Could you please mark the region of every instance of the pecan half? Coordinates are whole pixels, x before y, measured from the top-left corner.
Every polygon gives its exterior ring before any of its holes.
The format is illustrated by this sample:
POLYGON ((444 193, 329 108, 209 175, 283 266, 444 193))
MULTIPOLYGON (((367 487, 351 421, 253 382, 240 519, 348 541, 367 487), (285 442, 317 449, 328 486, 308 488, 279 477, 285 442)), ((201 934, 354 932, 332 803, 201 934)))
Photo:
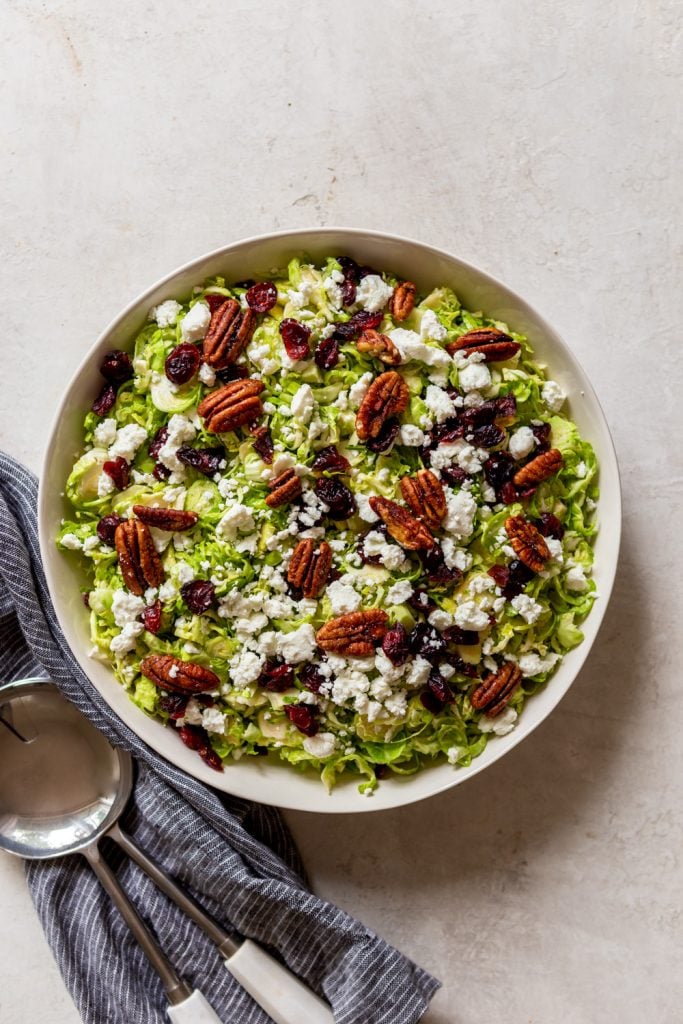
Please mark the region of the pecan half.
POLYGON ((382 639, 388 628, 388 616, 382 609, 371 609, 347 614, 329 621, 316 633, 316 642, 321 649, 346 656, 365 657, 372 655, 375 647, 382 639))
POLYGON ((559 449, 551 449, 539 454, 516 472, 512 480, 516 486, 522 488, 533 487, 556 474, 563 467, 563 457, 559 449))
POLYGON ((435 544, 435 540, 428 528, 407 510, 392 500, 377 496, 369 497, 369 503, 372 509, 384 522, 390 535, 403 547, 408 550, 422 550, 432 548, 435 544))
POLYGON ((264 389, 263 381, 248 378, 234 381, 207 395, 198 406, 198 414, 204 418, 206 431, 212 433, 226 433, 253 421, 261 415, 262 407, 259 395, 264 389))
POLYGON ((372 439, 378 436, 385 422, 391 418, 400 414, 406 409, 409 401, 409 389, 402 377, 396 371, 388 371, 377 376, 370 385, 361 404, 356 417, 356 430, 358 437, 362 440, 372 439))
POLYGON ((209 669, 197 663, 182 660, 170 655, 150 655, 141 662, 140 667, 141 673, 159 687, 176 693, 201 693, 215 689, 220 685, 219 677, 209 669))
POLYGON ((411 281, 405 281, 396 286, 390 301, 390 311, 392 316, 395 321, 404 321, 410 315, 415 305, 416 287, 411 281))
POLYGON ((131 592, 138 596, 142 596, 147 588, 159 586, 164 578, 164 571, 149 528, 146 524, 138 520, 131 519, 123 522, 116 528, 114 539, 119 564, 125 584, 131 592))
POLYGON ((388 336, 372 329, 365 329, 355 343, 358 351, 370 355, 388 365, 398 365, 401 361, 401 354, 397 348, 388 336))
POLYGON ((251 339, 257 323, 257 317, 252 309, 242 310, 239 303, 233 299, 229 298, 212 312, 209 328, 203 343, 203 355, 206 362, 215 369, 223 369, 235 362, 251 339))
POLYGON ((510 700, 522 677, 519 667, 514 662, 505 662, 496 672, 488 675, 472 693, 470 699, 472 706, 478 710, 485 710, 487 717, 493 717, 500 713, 510 700))
POLYGON ((545 563, 550 557, 550 551, 543 536, 533 524, 522 516, 513 516, 506 519, 505 526, 513 548, 519 559, 533 572, 538 573, 542 571, 545 563))
POLYGON ((175 532, 185 531, 193 527, 197 522, 199 517, 196 513, 172 508, 160 507, 153 507, 142 505, 133 505, 133 512, 139 520, 148 525, 164 531, 175 532))
POLYGON ((404 499, 412 511, 418 518, 422 519, 431 530, 438 529, 447 511, 446 499, 442 484, 432 471, 423 468, 413 477, 406 476, 400 479, 400 487, 404 499))
POLYGON ((323 589, 327 581, 332 563, 332 550, 329 544, 324 540, 316 550, 313 539, 306 539, 299 542, 293 551, 288 570, 287 580, 302 591, 304 598, 309 599, 317 597, 323 589))
POLYGON ((266 497, 265 502, 269 507, 274 508, 291 502, 301 495, 302 491, 302 487, 300 479, 293 468, 289 468, 269 483, 270 494, 266 497))
POLYGON ((521 346, 508 335, 495 328, 475 328, 467 332, 447 345, 446 350, 453 356, 458 350, 468 355, 478 352, 483 354, 486 362, 503 361, 510 359, 520 351, 521 346))

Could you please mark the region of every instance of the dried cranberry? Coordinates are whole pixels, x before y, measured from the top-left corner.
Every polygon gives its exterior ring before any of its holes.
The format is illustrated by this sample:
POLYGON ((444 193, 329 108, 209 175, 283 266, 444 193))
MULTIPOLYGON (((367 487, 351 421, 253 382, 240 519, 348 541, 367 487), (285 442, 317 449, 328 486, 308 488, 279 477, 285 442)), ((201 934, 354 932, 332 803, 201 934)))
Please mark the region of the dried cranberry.
POLYGON ((272 464, 274 457, 274 445, 271 433, 268 427, 264 426, 258 428, 254 435, 253 448, 265 463, 269 465, 272 464))
POLYGON ((408 600, 408 604, 416 611, 427 616, 438 607, 431 598, 426 590, 422 589, 415 589, 408 600))
POLYGON ((382 426, 378 435, 366 442, 366 447, 371 451, 377 454, 383 454, 390 450, 394 443, 399 430, 399 421, 395 418, 389 418, 382 426))
POLYGON ((454 696, 447 682, 438 670, 432 670, 429 675, 427 684, 431 692, 442 705, 449 704, 454 702, 454 696))
POLYGON ((514 394, 510 393, 499 397, 495 399, 496 411, 496 419, 511 422, 516 418, 517 410, 517 403, 514 394))
POLYGON ((162 612, 162 606, 161 601, 157 600, 143 610, 141 617, 143 624, 146 630, 153 634, 157 634, 161 628, 162 612))
POLYGON ((169 694, 160 698, 159 705, 162 710, 168 713, 171 720, 177 720, 183 717, 190 697, 179 694, 169 694))
POLYGON ((358 267, 358 276, 359 280, 371 275, 375 276, 379 276, 377 270, 367 264, 362 266, 358 267))
POLYGON ((497 491, 506 483, 510 481, 516 470, 516 463, 512 456, 506 452, 496 452, 489 457, 484 464, 483 469, 485 477, 488 483, 497 491))
POLYGON ((223 765, 220 757, 211 746, 208 739, 206 745, 199 750, 198 752, 203 761, 211 768, 217 771, 223 771, 223 765))
POLYGON ((445 641, 435 628, 425 622, 420 622, 415 626, 410 635, 409 639, 412 652, 429 660, 439 657, 446 652, 447 646, 445 641))
POLYGON ((316 347, 314 355, 315 362, 321 369, 328 370, 336 366, 339 360, 339 343, 333 336, 320 340, 316 347))
POLYGON ((201 360, 200 350, 194 345, 189 343, 183 343, 173 349, 165 361, 165 373, 168 379, 174 384, 181 385, 190 381, 198 371, 201 360))
POLYGON ((451 443, 462 438, 465 432, 464 426, 455 417, 449 417, 448 419, 434 427, 431 432, 431 439, 432 443, 451 443))
POLYGON ((126 488, 129 483, 129 466, 125 459, 119 456, 113 460, 105 461, 102 468, 104 472, 108 474, 114 482, 117 489, 122 490, 126 488))
POLYGON ((237 288, 242 288, 246 290, 253 286, 256 283, 254 279, 250 278, 235 282, 234 287, 237 288))
POLYGON ((290 665, 277 659, 268 659, 263 668, 258 679, 258 685, 267 691, 280 693, 288 689, 293 685, 294 679, 294 670, 290 665))
POLYGON ((308 736, 314 736, 319 730, 319 724, 315 716, 315 710, 310 706, 306 704, 296 705, 294 704, 284 705, 284 711, 287 716, 299 730, 308 736))
POLYGON ((442 479, 452 486, 461 486, 469 476, 461 467, 451 465, 442 468, 441 473, 442 479))
POLYGON ((210 609, 215 604, 215 589, 214 584, 209 581, 195 580, 184 584, 181 588, 181 595, 190 610, 195 614, 202 614, 210 609))
POLYGON ((361 310, 351 316, 349 320, 345 322, 336 322, 333 336, 341 341, 349 341, 355 338, 361 331, 369 329, 376 329, 381 323, 383 316, 382 312, 372 313, 365 310, 361 310))
POLYGON ((496 564, 487 570, 487 574, 491 577, 502 592, 508 584, 510 575, 510 571, 508 566, 496 564))
POLYGON ((536 441, 536 454, 546 451, 550 448, 550 437, 551 429, 549 423, 531 424, 531 430, 536 441))
POLYGON ((117 392, 114 386, 110 384, 105 384, 93 403, 91 408, 93 412, 102 417, 106 415, 113 407, 116 401, 117 392))
POLYGON ((496 447, 502 443, 505 439, 505 432, 499 427, 493 424, 487 424, 474 429, 472 436, 472 442, 475 446, 488 449, 496 447))
POLYGON ((410 653, 410 648, 408 635, 403 625, 398 623, 388 630, 383 639, 382 644, 382 649, 387 658, 396 666, 404 664, 410 653))
POLYGON ((90 592, 83 592, 81 596, 83 604, 86 609, 90 608, 90 592))
POLYGON ((307 326, 293 318, 288 318, 281 321, 279 329, 287 355, 294 361, 304 359, 310 356, 309 340, 311 332, 307 326))
POLYGON ((327 515, 334 520, 345 520, 356 514, 357 508, 355 499, 351 491, 338 479, 322 477, 317 480, 315 486, 315 491, 318 498, 328 506, 327 515))
POLYGON ((513 559, 508 566, 494 565, 488 570, 488 574, 495 582, 507 600, 523 592, 526 585, 533 577, 534 573, 518 559, 513 559))
POLYGON ((213 313, 228 301, 228 297, 222 294, 214 293, 209 293, 204 296, 204 300, 208 306, 211 313, 213 313))
POLYGON ((564 537, 565 527, 556 516, 551 513, 545 512, 535 521, 540 533, 545 537, 551 537, 560 540, 564 537))
POLYGON ((476 646, 479 642, 479 634, 475 631, 462 629, 456 626, 452 626, 444 630, 442 635, 447 642, 457 645, 468 646, 476 646))
POLYGON ((344 456, 340 454, 334 445, 329 445, 319 450, 314 459, 312 465, 312 469, 317 472, 346 473, 350 470, 350 463, 344 456))
POLYGON ((498 491, 497 496, 502 503, 507 505, 512 504, 519 500, 520 495, 514 483, 510 480, 505 482, 498 491))
POLYGON ((226 457, 222 447, 200 448, 194 448, 188 445, 183 445, 176 450, 176 457, 184 464, 209 477, 212 477, 221 470, 221 464, 226 457))
POLYGON ((223 770, 221 759, 212 748, 207 733, 199 727, 191 725, 184 725, 178 731, 179 736, 185 745, 189 748, 196 751, 205 762, 214 769, 219 771, 223 770))
POLYGON ((445 563, 443 552, 439 544, 435 544, 432 548, 421 553, 421 561, 429 580, 432 584, 443 585, 449 584, 456 587, 462 578, 462 573, 456 568, 449 568, 445 563))
POLYGON ((149 445, 149 454, 154 460, 158 459, 161 449, 168 439, 168 428, 163 425, 156 433, 149 445))
POLYGON ((315 693, 319 693, 321 688, 326 681, 319 669, 313 662, 307 662, 300 667, 299 672, 299 678, 302 685, 309 691, 315 693))
POLYGON ((246 293, 246 301, 250 308, 259 313, 265 313, 272 309, 277 302, 277 289, 273 282, 269 281, 263 281, 249 287, 246 293))
POLYGON ((115 514, 110 514, 101 518, 98 523, 96 530, 98 536, 102 542, 113 548, 115 533, 118 526, 126 520, 115 514))
POLYGON ((100 372, 107 382, 117 387, 133 377, 134 373, 132 363, 128 354, 120 350, 113 350, 105 356, 100 368, 100 372))
POLYGON ((348 257, 339 257, 337 261, 340 265, 344 276, 344 280, 341 286, 342 299, 343 305, 350 306, 355 302, 357 285, 359 278, 359 269, 357 263, 352 259, 348 257))
POLYGON ((456 668, 456 672, 468 678, 479 679, 479 674, 478 668, 476 665, 468 663, 458 656, 451 656, 449 658, 450 663, 456 668))
POLYGON ((374 764, 373 768, 376 779, 380 780, 384 778, 388 775, 389 771, 389 766, 385 764, 374 764))
POLYGON ((433 692, 429 687, 420 693, 420 698, 421 702, 426 709, 435 715, 443 710, 444 705, 433 692))
POLYGON ((229 383, 235 380, 244 379, 249 376, 249 370, 244 364, 232 364, 227 367, 216 372, 216 378, 222 383, 229 383))
POLYGON ((467 428, 473 429, 485 425, 492 424, 497 415, 497 405, 496 401, 486 401, 480 405, 463 410, 460 414, 459 419, 467 428))
POLYGON ((160 481, 164 481, 168 479, 171 474, 171 470, 162 463, 157 463, 152 471, 154 478, 160 481))

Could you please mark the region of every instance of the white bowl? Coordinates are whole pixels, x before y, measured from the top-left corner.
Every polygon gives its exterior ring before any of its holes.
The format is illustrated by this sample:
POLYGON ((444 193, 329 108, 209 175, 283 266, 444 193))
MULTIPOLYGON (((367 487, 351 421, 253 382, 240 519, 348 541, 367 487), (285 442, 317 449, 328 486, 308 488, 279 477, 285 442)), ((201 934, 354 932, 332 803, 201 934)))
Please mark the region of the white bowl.
POLYGON ((513 291, 480 270, 442 251, 416 241, 376 232, 338 227, 284 232, 243 240, 196 259, 167 276, 138 297, 105 329, 67 385, 48 440, 41 479, 38 511, 41 552, 51 594, 61 627, 81 667, 116 714, 159 754, 201 781, 228 793, 280 807, 319 812, 373 811, 411 803, 466 781, 511 750, 546 718, 568 690, 588 656, 607 606, 617 566, 621 521, 621 501, 616 457, 606 421, 590 382, 568 347, 548 323, 513 291), (228 281, 267 275, 294 255, 305 253, 314 257, 346 253, 361 263, 388 269, 415 282, 422 291, 439 284, 451 285, 467 309, 484 311, 528 336, 539 358, 569 395, 568 412, 597 452, 600 468, 600 531, 596 540, 594 576, 600 597, 583 626, 585 641, 566 656, 544 690, 529 700, 515 729, 504 737, 491 739, 482 755, 466 769, 441 763, 412 776, 386 778, 370 800, 358 794, 354 779, 344 780, 328 795, 316 775, 303 775, 286 765, 254 757, 227 765, 222 775, 210 769, 167 728, 148 717, 132 703, 108 667, 89 658, 88 617, 82 604, 78 577, 69 561, 56 550, 55 537, 68 508, 62 497, 64 483, 82 447, 81 420, 102 383, 98 368, 104 353, 113 348, 129 349, 152 307, 167 298, 183 297, 206 278, 221 273, 228 281))

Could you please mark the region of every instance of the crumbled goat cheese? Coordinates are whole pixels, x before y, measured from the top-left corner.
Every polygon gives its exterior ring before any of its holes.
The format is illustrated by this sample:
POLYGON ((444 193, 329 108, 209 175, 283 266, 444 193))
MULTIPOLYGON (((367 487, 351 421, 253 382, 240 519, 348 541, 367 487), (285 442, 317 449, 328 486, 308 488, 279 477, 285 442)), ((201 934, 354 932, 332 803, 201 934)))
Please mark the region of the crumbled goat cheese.
POLYGON ((252 344, 246 351, 249 358, 263 375, 271 375, 281 368, 280 360, 272 357, 269 345, 266 343, 258 345, 252 344))
POLYGON ((450 537, 443 537, 441 545, 445 563, 448 568, 461 570, 461 572, 465 572, 472 566, 472 556, 466 551, 457 547, 454 539, 450 537))
POLYGON ((536 652, 530 652, 519 657, 518 665, 524 677, 534 677, 538 675, 546 673, 552 670, 560 657, 557 653, 548 653, 544 658, 540 657, 536 652))
POLYGON ((354 497, 355 497, 359 515, 362 520, 368 523, 373 523, 379 520, 378 516, 371 507, 369 503, 369 497, 360 493, 355 493, 354 497))
POLYGON ((118 589, 114 591, 112 598, 112 611, 116 625, 120 628, 136 620, 145 607, 145 602, 142 597, 138 597, 122 589, 118 589))
POLYGON ((150 310, 149 317, 150 320, 156 320, 158 326, 162 328, 171 326, 175 321, 182 308, 180 304, 174 300, 167 300, 150 310))
POLYGON ((62 546, 70 550, 81 550, 83 547, 83 543, 74 533, 67 533, 62 537, 61 542, 62 546))
POLYGON ((114 443, 110 446, 108 454, 110 459, 123 458, 128 462, 132 461, 137 451, 147 439, 147 433, 145 429, 137 424, 131 423, 119 428, 116 432, 116 437, 114 443))
POLYGON ((402 328, 395 328, 387 334, 398 349, 404 363, 413 360, 418 360, 429 366, 450 366, 452 362, 450 355, 444 349, 426 344, 416 332, 402 328))
POLYGON ((237 538, 238 531, 245 533, 252 531, 255 525, 254 518, 251 509, 243 504, 237 503, 228 508, 216 526, 216 534, 223 539, 227 541, 233 541, 237 538))
POLYGON ((388 569, 392 571, 401 568, 406 561, 402 548, 397 545, 388 543, 383 535, 376 531, 370 531, 366 536, 364 542, 364 549, 368 557, 379 557, 381 563, 388 569))
POLYGON ((315 283, 311 280, 303 280, 300 284, 298 289, 287 289, 287 296, 288 302, 296 309, 301 309, 307 305, 311 296, 315 289, 315 283))
POLYGON ((350 388, 348 394, 348 401, 350 406, 355 409, 359 407, 373 379, 373 375, 370 371, 360 377, 350 388))
POLYGON ((453 625, 453 616, 448 612, 438 608, 429 614, 428 620, 429 624, 439 631, 444 630, 453 625))
POLYGON ((560 564, 564 561, 562 541, 556 538, 550 537, 546 537, 545 539, 547 547, 550 552, 551 560, 560 564))
POLYGON ((181 334, 183 342, 195 342, 203 339, 209 326, 211 318, 211 313, 207 304, 203 302, 197 302, 190 310, 182 320, 180 324, 181 334))
POLYGON ((294 418, 304 425, 308 423, 315 408, 316 404, 312 389, 309 384, 302 384, 293 397, 291 401, 291 411, 294 418))
POLYGON ((84 553, 89 554, 98 548, 100 541, 98 536, 94 535, 85 539, 83 543, 83 549, 84 553))
POLYGON ((176 454, 178 447, 194 439, 196 432, 196 428, 186 416, 179 414, 174 414, 167 425, 168 434, 166 440, 159 450, 158 459, 164 466, 173 472, 181 474, 185 472, 185 467, 176 454))
POLYGON ((588 585, 583 567, 577 564, 572 564, 564 576, 565 585, 567 589, 578 592, 582 592, 586 590, 588 585))
POLYGON ((457 606, 454 616, 455 624, 462 629, 468 630, 479 631, 483 630, 489 626, 489 616, 473 601, 466 601, 457 606))
MULTIPOLYGON (((198 725, 202 725, 202 715, 204 710, 195 698, 191 698, 186 705, 182 719, 182 724, 198 725)), ((180 720, 177 724, 180 725, 180 720)))
POLYGON ((552 380, 548 380, 544 384, 541 390, 541 398, 551 411, 556 412, 560 410, 564 402, 566 397, 564 392, 558 383, 552 380))
POLYGON ((421 446, 424 442, 425 435, 422 429, 412 424, 406 424, 400 427, 399 434, 399 442, 405 446, 416 447, 421 446))
POLYGON ((310 737, 305 737, 303 741, 303 747, 306 752, 317 759, 323 759, 332 755, 336 749, 337 743, 334 734, 327 732, 323 732, 310 737))
POLYGON ((216 381, 216 373, 210 365, 204 362, 203 362, 200 367, 198 375, 200 381, 208 387, 212 387, 216 381))
POLYGON ((432 384, 428 384, 424 400, 428 409, 433 416, 436 423, 442 423, 449 418, 455 416, 456 410, 452 399, 445 390, 432 384))
POLYGON ((378 312, 386 306, 393 294, 393 288, 385 283, 380 275, 371 274, 364 277, 357 286, 356 295, 356 302, 368 312, 378 312))
POLYGON ((391 586, 387 592, 386 599, 387 603, 391 605, 395 605, 403 603, 409 600, 413 592, 413 587, 409 580, 399 580, 391 586))
POLYGON ((338 579, 327 585, 326 595, 330 601, 333 615, 340 615, 352 612, 357 610, 361 603, 361 597, 352 586, 343 583, 338 579))
POLYGON ((234 656, 229 662, 230 676, 233 686, 240 688, 248 685, 258 679, 265 661, 264 657, 248 650, 242 650, 239 654, 234 656))
POLYGON ((287 662, 291 664, 298 664, 312 659, 316 650, 315 632, 311 623, 305 623, 292 632, 278 634, 277 641, 278 654, 287 662))
POLYGON ((447 334, 446 328, 441 323, 433 310, 428 309, 423 312, 420 323, 420 333, 422 338, 437 341, 442 341, 446 338, 447 334))
POLYGON ((517 460, 522 459, 532 451, 537 442, 531 429, 526 426, 522 426, 515 431, 509 438, 509 453, 517 460))
POLYGON ((342 290, 340 286, 344 280, 344 276, 342 272, 335 269, 324 282, 323 287, 333 308, 341 309, 343 304, 343 299, 342 290))
POLYGON ((181 586, 193 581, 195 578, 195 574, 194 570, 190 564, 182 561, 177 561, 175 567, 175 571, 178 582, 181 586))
POLYGON ((94 431, 94 440, 97 445, 104 448, 108 448, 115 441, 117 432, 117 422, 115 418, 107 418, 98 424, 94 431))
POLYGON ((529 625, 535 623, 543 612, 543 607, 526 594, 519 594, 512 598, 510 603, 515 612, 522 616, 529 625))
POLYGON ((581 479, 585 478, 587 474, 587 467, 584 461, 580 461, 577 465, 575 471, 576 476, 581 479))
POLYGON ((447 508, 447 514, 443 522, 443 529, 459 538, 468 538, 473 531, 477 507, 476 501, 468 491, 461 490, 457 492, 449 491, 446 496, 447 508))
POLYGON ((223 734, 225 730, 225 715, 216 708, 210 707, 202 711, 201 723, 203 728, 209 733, 223 734))
POLYGON ((118 635, 113 638, 110 643, 110 649, 113 654, 123 654, 127 653, 135 648, 136 639, 144 629, 143 623, 133 621, 126 624, 118 635))
POLYGON ((514 728, 518 715, 517 711, 513 708, 507 707, 498 715, 492 718, 482 715, 478 723, 479 730, 484 733, 493 733, 498 736, 503 736, 509 733, 514 728))
POLYGON ((422 686, 426 683, 432 667, 429 661, 418 655, 410 665, 404 679, 405 683, 408 687, 415 688, 422 686))
POLYGON ((475 391, 479 391, 490 386, 491 382, 491 375, 488 366, 484 363, 476 363, 470 362, 458 372, 458 382, 461 388, 466 392, 475 391))

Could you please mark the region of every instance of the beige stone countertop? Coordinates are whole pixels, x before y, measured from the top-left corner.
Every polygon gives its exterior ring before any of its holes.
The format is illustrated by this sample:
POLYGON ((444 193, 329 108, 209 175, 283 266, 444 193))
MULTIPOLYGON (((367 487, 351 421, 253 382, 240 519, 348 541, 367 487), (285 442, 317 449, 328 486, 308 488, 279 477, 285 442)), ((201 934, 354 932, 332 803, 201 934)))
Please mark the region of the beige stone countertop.
MULTIPOLYGON (((336 224, 384 229, 439 245, 499 276, 536 306, 568 341, 591 376, 614 434, 624 480, 624 540, 615 591, 594 651, 567 697, 531 738, 469 783, 414 807, 358 817, 287 813, 316 887, 440 977, 444 984, 425 1019, 430 1024, 677 1024, 683 1017, 682 929, 683 715, 681 704, 681 311, 676 219, 680 223, 680 14, 672 0, 538 3, 348 0, 344 4, 127 0, 105 5, 81 0, 5 0, 0 13, 3 44, 0 276, 3 297, 0 445, 37 470, 61 388, 103 326, 137 293, 182 262, 237 238, 280 228, 336 224)), ((0 856, 0 1021, 75 1024, 78 1018, 32 911, 19 862, 0 856)))

